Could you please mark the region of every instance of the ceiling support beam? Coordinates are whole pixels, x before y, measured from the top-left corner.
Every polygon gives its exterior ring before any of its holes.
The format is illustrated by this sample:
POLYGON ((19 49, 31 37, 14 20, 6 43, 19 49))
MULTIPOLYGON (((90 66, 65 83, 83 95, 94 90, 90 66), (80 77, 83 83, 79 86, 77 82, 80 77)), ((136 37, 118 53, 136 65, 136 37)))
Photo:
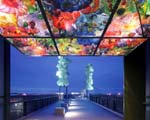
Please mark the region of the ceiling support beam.
POLYGON ((51 35, 51 37, 53 41, 55 47, 58 54, 59 55, 60 55, 59 48, 58 50, 57 44, 55 40, 52 32, 51 27, 48 20, 44 9, 42 4, 41 0, 37 0, 37 2, 39 6, 42 13, 44 19, 46 23, 48 29, 51 35))
POLYGON ((101 42, 102 41, 105 34, 109 26, 112 21, 114 15, 118 8, 121 1, 122 0, 117 0, 117 1, 110 16, 104 30, 99 41, 95 50, 93 54, 95 56, 101 42))

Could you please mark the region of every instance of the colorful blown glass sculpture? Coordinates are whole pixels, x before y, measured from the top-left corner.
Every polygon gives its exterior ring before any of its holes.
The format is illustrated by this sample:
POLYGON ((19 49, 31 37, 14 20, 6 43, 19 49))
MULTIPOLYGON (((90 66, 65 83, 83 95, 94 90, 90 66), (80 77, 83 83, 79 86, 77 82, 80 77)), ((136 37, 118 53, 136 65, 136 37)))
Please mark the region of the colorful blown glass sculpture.
POLYGON ((13 45, 19 50, 27 55, 37 56, 52 55, 127 55, 133 50, 145 41, 150 37, 150 0, 0 0, 0 34, 4 37, 13 45))

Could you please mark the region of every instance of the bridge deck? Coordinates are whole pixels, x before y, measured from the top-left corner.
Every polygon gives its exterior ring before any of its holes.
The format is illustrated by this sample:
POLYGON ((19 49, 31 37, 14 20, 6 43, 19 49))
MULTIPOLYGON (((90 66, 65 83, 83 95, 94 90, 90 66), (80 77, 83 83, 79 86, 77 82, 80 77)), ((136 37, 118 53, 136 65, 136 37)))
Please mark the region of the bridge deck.
POLYGON ((122 120, 124 119, 116 115, 109 111, 108 111, 101 107, 89 101, 85 100, 72 100, 70 104, 68 112, 66 113, 64 117, 58 116, 54 114, 55 107, 59 105, 58 104, 54 104, 47 107, 31 114, 24 118, 19 120, 122 120))

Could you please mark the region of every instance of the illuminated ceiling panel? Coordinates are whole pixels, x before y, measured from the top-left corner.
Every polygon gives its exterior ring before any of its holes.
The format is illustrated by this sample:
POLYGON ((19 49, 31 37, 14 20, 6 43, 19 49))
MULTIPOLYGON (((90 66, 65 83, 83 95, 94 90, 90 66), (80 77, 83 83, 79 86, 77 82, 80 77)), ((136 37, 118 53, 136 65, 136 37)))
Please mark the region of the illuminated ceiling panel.
POLYGON ((53 35, 59 37, 69 36, 73 37, 84 36, 90 36, 94 37, 97 36, 101 36, 105 28, 111 14, 114 8, 114 6, 117 0, 42 0, 43 5, 45 9, 47 17, 51 27, 53 35))
POLYGON ((83 38, 85 39, 81 38, 69 38, 63 39, 65 38, 59 38, 61 39, 56 39, 57 44, 59 51, 61 55, 84 55, 82 56, 87 55, 93 55, 93 51, 94 52, 99 41, 99 38, 85 38, 87 39, 83 38))
POLYGON ((138 9, 140 14, 141 22, 143 29, 144 36, 146 36, 150 37, 150 0, 141 0, 143 1, 138 1, 137 4, 138 9))
POLYGON ((59 55, 58 54, 51 38, 8 38, 8 41, 20 51, 26 55, 37 56, 55 55, 59 55))
POLYGON ((39 6, 35 0, 12 0, 14 1, 8 0, 0 0, 0 34, 4 36, 5 37, 9 37, 24 36, 28 36, 26 37, 33 36, 50 36, 48 29, 42 14, 40 10, 39 6))
POLYGON ((112 21, 111 22, 111 23, 108 28, 105 34, 105 37, 142 37, 142 28, 140 22, 138 11, 136 7, 135 1, 131 0, 128 0, 128 2, 125 2, 125 0, 122 0, 122 1, 119 6, 114 16, 112 21))
POLYGON ((15 47, 23 53, 27 55, 35 56, 56 55, 117 55, 126 55, 133 50, 150 37, 150 0, 11 0, 0 0, 0 34, 4 37, 15 47))
POLYGON ((133 51, 135 48, 142 44, 145 40, 146 39, 137 38, 133 39, 127 38, 129 39, 125 38, 127 39, 110 38, 111 39, 103 39, 101 42, 101 43, 98 48, 96 55, 118 55, 118 56, 122 55, 126 55, 133 51))

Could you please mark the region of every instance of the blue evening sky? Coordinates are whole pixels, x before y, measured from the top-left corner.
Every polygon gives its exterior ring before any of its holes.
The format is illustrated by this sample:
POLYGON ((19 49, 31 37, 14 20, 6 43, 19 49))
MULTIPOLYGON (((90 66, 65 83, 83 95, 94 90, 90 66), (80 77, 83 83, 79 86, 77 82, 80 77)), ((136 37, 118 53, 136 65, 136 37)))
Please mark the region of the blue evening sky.
MULTIPOLYGON (((17 51, 15 48, 11 47, 11 92, 32 93, 47 93, 58 92, 58 88, 56 84, 57 79, 56 74, 57 69, 56 67, 58 60, 58 58, 53 56, 45 57, 34 57, 26 56, 17 51)), ((90 56, 85 57, 81 56, 68 56, 68 58, 72 61, 69 65, 69 72, 70 74, 69 79, 70 83, 69 90, 71 92, 75 92, 75 91, 79 92, 85 88, 85 82, 86 78, 85 73, 85 68, 88 63, 92 64, 94 68, 94 86, 95 88, 93 92, 100 93, 113 93, 122 92, 123 90, 123 57, 103 56, 94 56, 96 57, 90 56)))

